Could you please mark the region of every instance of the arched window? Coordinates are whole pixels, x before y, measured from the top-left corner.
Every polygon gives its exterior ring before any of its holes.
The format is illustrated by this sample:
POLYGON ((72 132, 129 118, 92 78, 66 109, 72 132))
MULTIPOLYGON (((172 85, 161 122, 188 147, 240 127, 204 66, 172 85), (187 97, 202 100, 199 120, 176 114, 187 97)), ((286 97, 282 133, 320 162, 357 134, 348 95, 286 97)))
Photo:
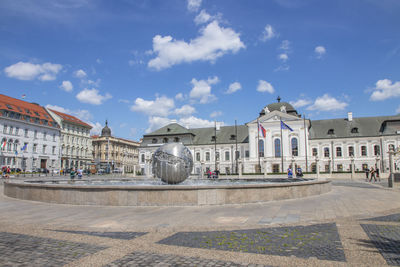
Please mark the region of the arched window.
POLYGON ((157 139, 155 138, 153 138, 152 141, 153 144, 157 143, 157 139))
POLYGON ((259 157, 264 157, 264 142, 263 140, 259 140, 258 145, 259 157))
POLYGON ((275 153, 275 157, 281 157, 281 144, 280 139, 275 139, 274 142, 275 153))
POLYGON ((342 157, 342 148, 340 147, 336 147, 336 156, 338 157, 342 157))
POLYGON ((389 152, 390 150, 394 151, 395 150, 395 146, 393 144, 389 144, 388 147, 389 152))
POLYGON ((200 161, 200 154, 198 151, 196 154, 196 161, 200 161))
POLYGON ((312 155, 314 156, 318 156, 318 149, 316 148, 312 148, 312 155))
POLYGON ((324 157, 325 157, 329 158, 330 154, 329 152, 329 148, 327 147, 325 147, 324 150, 324 157))
POLYGON ((163 138, 163 143, 168 143, 168 138, 163 138))
POLYGON ((379 156, 380 154, 380 146, 378 145, 374 145, 374 154, 375 156, 379 156))
POLYGON ((206 161, 210 161, 210 152, 206 152, 205 155, 206 161))
POLYGON ((367 156, 367 147, 365 146, 361 146, 361 156, 367 156))
POLYGON ((12 146, 13 140, 8 140, 7 147, 7 151, 11 151, 12 150, 12 146))
POLYGON ((180 142, 180 138, 179 137, 175 137, 174 140, 174 142, 180 142))
POLYGON ((354 156, 354 147, 353 146, 349 146, 348 149, 348 155, 350 156, 354 156))
POLYGON ((225 151, 225 161, 229 161, 230 159, 230 152, 229 151, 225 151))
POLYGON ((141 162, 144 163, 145 161, 145 155, 143 154, 141 154, 141 162))
POLYGON ((296 138, 292 138, 291 141, 292 156, 298 156, 298 139, 296 138))

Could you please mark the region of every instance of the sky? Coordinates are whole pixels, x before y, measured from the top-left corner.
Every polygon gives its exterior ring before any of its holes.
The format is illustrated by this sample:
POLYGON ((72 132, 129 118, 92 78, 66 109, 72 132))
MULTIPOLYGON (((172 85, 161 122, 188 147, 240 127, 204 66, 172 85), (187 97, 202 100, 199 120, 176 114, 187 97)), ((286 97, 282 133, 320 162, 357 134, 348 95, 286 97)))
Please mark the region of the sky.
POLYGON ((113 135, 137 141, 146 134, 174 121, 188 128, 211 127, 215 121, 222 125, 244 124, 256 119, 261 110, 280 96, 282 101, 291 103, 299 113, 312 120, 347 117, 347 112, 353 112, 354 117, 395 115, 400 113, 400 1, 394 0, 217 0, 116 0, 112 1, 100 0, 1 0, 0 5, 0 93, 74 115, 92 125, 92 134, 99 134, 107 119, 113 135))

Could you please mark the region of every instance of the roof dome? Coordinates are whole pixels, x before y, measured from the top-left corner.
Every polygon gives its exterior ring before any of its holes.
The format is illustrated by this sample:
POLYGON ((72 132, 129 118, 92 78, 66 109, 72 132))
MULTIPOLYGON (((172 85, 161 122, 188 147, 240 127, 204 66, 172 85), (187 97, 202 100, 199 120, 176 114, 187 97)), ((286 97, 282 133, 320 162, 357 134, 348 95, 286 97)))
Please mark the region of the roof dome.
POLYGON ((281 98, 279 96, 277 99, 278 102, 274 103, 272 103, 263 108, 264 109, 260 112, 260 116, 265 115, 265 114, 276 110, 277 111, 279 111, 284 112, 289 114, 298 116, 298 114, 294 107, 290 104, 286 102, 280 102, 281 98))
POLYGON ((108 126, 108 123, 106 119, 105 127, 103 128, 101 132, 101 136, 107 137, 111 137, 111 130, 108 126))

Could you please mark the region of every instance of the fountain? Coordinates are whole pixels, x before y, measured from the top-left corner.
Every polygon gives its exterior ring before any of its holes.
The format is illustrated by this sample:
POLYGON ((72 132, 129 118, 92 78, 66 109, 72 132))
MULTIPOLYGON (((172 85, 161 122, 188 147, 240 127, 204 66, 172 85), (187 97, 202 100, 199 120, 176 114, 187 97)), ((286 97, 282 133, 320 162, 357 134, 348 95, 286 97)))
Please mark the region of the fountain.
POLYGON ((193 168, 193 160, 189 149, 178 143, 164 144, 154 153, 152 163, 154 175, 160 179, 156 181, 149 179, 134 179, 80 180, 72 182, 68 180, 39 180, 9 181, 4 183, 4 195, 20 199, 63 204, 86 205, 135 206, 191 206, 260 203, 277 200, 301 198, 325 193, 331 191, 331 183, 326 180, 304 179, 281 179, 277 178, 265 179, 223 179, 211 180, 187 179, 193 168))

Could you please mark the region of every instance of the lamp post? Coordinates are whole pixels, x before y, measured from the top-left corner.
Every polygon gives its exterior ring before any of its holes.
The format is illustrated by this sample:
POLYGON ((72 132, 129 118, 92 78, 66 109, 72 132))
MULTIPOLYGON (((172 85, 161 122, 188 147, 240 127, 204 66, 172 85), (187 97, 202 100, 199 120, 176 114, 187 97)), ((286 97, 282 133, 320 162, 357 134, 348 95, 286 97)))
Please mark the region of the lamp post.
POLYGON ((320 175, 319 164, 319 160, 318 156, 315 156, 316 168, 317 178, 318 180, 320 175))
POLYGON ((388 187, 392 188, 393 187, 394 179, 394 161, 393 157, 395 153, 394 149, 390 145, 389 150, 389 174, 388 183, 388 187))
POLYGON ((354 161, 354 157, 355 156, 351 155, 351 179, 353 179, 355 174, 354 161))

